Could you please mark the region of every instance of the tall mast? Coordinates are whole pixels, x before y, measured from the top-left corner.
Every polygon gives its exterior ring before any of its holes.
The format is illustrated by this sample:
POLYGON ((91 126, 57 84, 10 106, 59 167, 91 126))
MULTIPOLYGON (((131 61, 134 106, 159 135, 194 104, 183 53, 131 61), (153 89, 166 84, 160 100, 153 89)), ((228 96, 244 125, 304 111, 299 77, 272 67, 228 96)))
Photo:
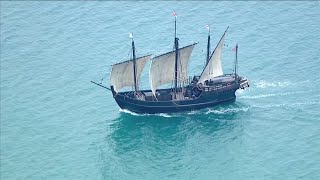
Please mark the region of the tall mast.
POLYGON ((237 43, 235 48, 236 54, 235 65, 234 69, 235 67, 235 80, 237 80, 237 61, 238 49, 238 45, 237 43))
POLYGON ((177 67, 178 69, 178 52, 179 54, 178 49, 179 49, 178 38, 176 36, 176 19, 177 17, 175 12, 173 12, 173 14, 175 18, 175 41, 174 39, 175 47, 175 93, 177 92, 178 80, 177 76, 178 71, 177 67))
POLYGON ((133 72, 134 78, 134 86, 135 92, 137 91, 137 87, 136 76, 136 62, 135 47, 133 37, 132 32, 129 37, 131 37, 132 41, 132 45, 133 57, 133 70, 134 74, 133 72))
POLYGON ((208 37, 207 48, 207 52, 206 63, 207 65, 209 61, 210 51, 210 26, 209 25, 205 26, 207 27, 208 33, 208 37))

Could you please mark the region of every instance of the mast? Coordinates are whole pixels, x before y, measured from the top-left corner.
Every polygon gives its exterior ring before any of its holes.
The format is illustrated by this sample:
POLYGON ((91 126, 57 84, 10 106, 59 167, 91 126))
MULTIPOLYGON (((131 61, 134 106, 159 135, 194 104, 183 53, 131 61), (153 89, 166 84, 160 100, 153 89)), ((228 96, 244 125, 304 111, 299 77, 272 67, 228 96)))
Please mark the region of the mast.
POLYGON ((178 38, 176 36, 176 19, 177 17, 175 11, 173 14, 175 18, 175 37, 174 41, 175 49, 175 80, 174 85, 175 83, 175 95, 177 91, 178 82, 177 75, 178 71, 177 67, 178 69, 178 57, 179 51, 178 53, 179 49, 178 38))
POLYGON ((209 61, 210 49, 210 27, 211 26, 207 25, 208 35, 207 50, 207 54, 206 63, 207 65, 209 61))
POLYGON ((234 69, 235 67, 235 80, 237 80, 237 62, 238 48, 238 44, 236 44, 236 49, 235 47, 236 53, 235 65, 234 69))
POLYGON ((218 43, 215 48, 211 54, 209 58, 209 60, 206 64, 200 76, 200 78, 203 74, 206 68, 209 63, 209 62, 211 59, 211 58, 215 52, 218 47, 218 45, 219 45, 221 41, 224 37, 229 28, 229 25, 220 39, 218 43))
MULTIPOLYGON (((149 77, 151 89, 153 94, 155 95, 156 89, 161 85, 167 84, 171 83, 172 98, 174 98, 174 77, 175 71, 174 66, 175 68, 175 58, 176 54, 173 46, 172 45, 172 50, 166 53, 156 56, 152 58, 152 62, 150 66, 149 73, 149 77)), ((178 78, 177 77, 178 82, 180 82, 179 78, 183 79, 187 79, 188 77, 188 73, 187 73, 190 57, 192 52, 194 48, 197 43, 194 43, 187 46, 181 47, 180 46, 178 50, 179 54, 178 56, 179 58, 179 62, 177 70, 178 78)), ((178 91, 179 89, 179 85, 177 89, 178 91)), ((137 60, 137 64, 138 66, 138 62, 137 60)), ((137 71, 138 73, 138 68, 137 71)))
POLYGON ((133 72, 134 77, 133 75, 134 79, 134 88, 135 92, 137 92, 137 88, 136 75, 136 60, 135 49, 133 37, 132 33, 131 32, 130 36, 132 40, 132 44, 133 58, 133 70, 134 74, 133 72))

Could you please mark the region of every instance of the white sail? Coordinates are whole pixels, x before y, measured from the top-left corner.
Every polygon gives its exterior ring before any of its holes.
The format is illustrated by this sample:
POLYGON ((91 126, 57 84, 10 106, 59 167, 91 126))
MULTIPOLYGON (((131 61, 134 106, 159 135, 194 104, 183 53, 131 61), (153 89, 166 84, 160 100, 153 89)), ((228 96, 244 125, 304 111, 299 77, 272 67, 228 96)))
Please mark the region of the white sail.
POLYGON ((225 34, 227 30, 226 30, 216 47, 216 48, 211 56, 209 61, 202 73, 198 82, 204 84, 204 81, 211 79, 212 79, 215 77, 223 75, 222 62, 221 64, 222 49, 223 47, 225 34))
MULTIPOLYGON (((126 87, 133 87, 134 85, 134 79, 133 62, 134 61, 130 60, 128 61, 127 61, 116 64, 113 65, 110 78, 111 80, 111 85, 114 86, 114 89, 117 93, 121 88, 126 87)), ((140 81, 140 77, 144 67, 147 61, 150 59, 151 55, 147 55, 142 57, 136 58, 136 81, 138 85, 140 81)))
MULTIPOLYGON (((174 83, 175 77, 175 51, 173 51, 153 58, 152 63, 150 67, 149 78, 152 91, 154 95, 156 90, 160 85, 162 85, 170 83, 174 83)), ((190 56, 194 47, 197 43, 190 45, 179 49, 178 54, 177 78, 179 81, 183 81, 188 79, 188 75, 187 73, 190 56)))

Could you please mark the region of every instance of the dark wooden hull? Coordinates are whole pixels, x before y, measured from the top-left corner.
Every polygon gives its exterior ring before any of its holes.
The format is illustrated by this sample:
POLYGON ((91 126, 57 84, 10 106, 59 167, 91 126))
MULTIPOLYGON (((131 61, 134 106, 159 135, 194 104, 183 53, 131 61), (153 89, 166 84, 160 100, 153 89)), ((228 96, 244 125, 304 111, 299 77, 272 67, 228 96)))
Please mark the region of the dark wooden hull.
POLYGON ((140 100, 127 96, 123 93, 114 93, 114 97, 117 103, 121 109, 126 109, 133 112, 138 113, 145 113, 149 114, 162 113, 172 113, 186 111, 196 110, 214 106, 215 105, 229 101, 235 101, 236 98, 235 93, 238 88, 239 90, 239 85, 233 83, 233 85, 215 90, 203 91, 199 97, 193 99, 193 98, 185 100, 181 100, 159 101, 150 101, 140 100))

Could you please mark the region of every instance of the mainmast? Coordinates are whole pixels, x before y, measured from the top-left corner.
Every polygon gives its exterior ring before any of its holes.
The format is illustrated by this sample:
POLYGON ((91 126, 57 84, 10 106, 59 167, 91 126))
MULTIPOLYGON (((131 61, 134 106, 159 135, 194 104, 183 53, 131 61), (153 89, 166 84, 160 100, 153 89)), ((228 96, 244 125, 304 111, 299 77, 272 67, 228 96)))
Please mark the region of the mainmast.
POLYGON ((206 26, 208 31, 208 36, 207 49, 207 53, 206 64, 208 64, 209 60, 210 56, 209 58, 210 54, 210 26, 208 25, 206 26))
POLYGON ((129 36, 132 40, 132 45, 133 57, 132 61, 133 59, 133 73, 134 77, 133 75, 134 79, 134 89, 136 93, 138 89, 137 87, 136 74, 136 60, 135 49, 133 37, 133 36, 132 32, 129 36))
POLYGON ((175 93, 177 92, 178 80, 177 76, 178 74, 177 75, 178 71, 178 61, 179 47, 178 40, 179 40, 176 36, 176 19, 177 17, 175 12, 173 12, 173 16, 175 17, 175 37, 174 41, 175 49, 175 83, 174 81, 175 85, 175 93))

